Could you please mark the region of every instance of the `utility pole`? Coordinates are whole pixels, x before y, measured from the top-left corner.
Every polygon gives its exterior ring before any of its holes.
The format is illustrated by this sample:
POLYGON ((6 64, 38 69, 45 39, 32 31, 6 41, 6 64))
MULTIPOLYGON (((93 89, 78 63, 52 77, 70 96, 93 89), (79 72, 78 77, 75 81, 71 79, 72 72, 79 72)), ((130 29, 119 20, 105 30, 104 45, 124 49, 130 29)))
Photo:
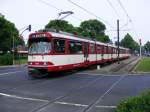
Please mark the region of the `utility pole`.
POLYGON ((14 34, 13 37, 13 65, 15 65, 15 53, 14 55, 15 49, 15 45, 14 38, 14 34))
POLYGON ((140 59, 142 56, 142 44, 141 46, 142 42, 141 44, 141 39, 139 39, 140 49, 140 59))
POLYGON ((118 65, 120 63, 119 59, 120 55, 119 57, 120 53, 119 45, 120 47, 119 43, 120 45, 119 40, 120 42, 119 35, 119 20, 117 20, 117 49, 118 53, 117 57, 118 65))

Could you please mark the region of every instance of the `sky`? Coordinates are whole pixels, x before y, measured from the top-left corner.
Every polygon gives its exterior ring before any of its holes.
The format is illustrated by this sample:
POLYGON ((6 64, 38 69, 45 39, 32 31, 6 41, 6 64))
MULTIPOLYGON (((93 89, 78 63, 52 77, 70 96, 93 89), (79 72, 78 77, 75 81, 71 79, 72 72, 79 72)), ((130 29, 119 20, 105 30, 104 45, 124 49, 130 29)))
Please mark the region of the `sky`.
POLYGON ((138 42, 140 38, 142 40, 142 44, 144 44, 148 41, 150 41, 150 11, 150 0, 120 0, 122 6, 120 5, 119 0, 71 0, 73 2, 77 4, 83 8, 88 10, 90 13, 85 12, 85 11, 71 3, 69 0, 0 0, 0 13, 4 15, 6 19, 14 23, 21 34, 23 28, 31 23, 32 27, 32 31, 31 32, 25 31, 23 34, 25 40, 27 41, 29 33, 34 32, 40 29, 43 29, 47 23, 51 20, 59 18, 58 17, 58 13, 62 12, 63 11, 73 11, 74 13, 75 14, 69 16, 64 19, 75 26, 79 26, 81 22, 86 20, 93 19, 97 19, 104 23, 105 24, 107 29, 105 33, 111 38, 113 42, 116 41, 117 33, 116 28, 117 30, 117 19, 119 19, 120 25, 120 36, 121 40, 127 33, 130 33, 134 40, 138 42))

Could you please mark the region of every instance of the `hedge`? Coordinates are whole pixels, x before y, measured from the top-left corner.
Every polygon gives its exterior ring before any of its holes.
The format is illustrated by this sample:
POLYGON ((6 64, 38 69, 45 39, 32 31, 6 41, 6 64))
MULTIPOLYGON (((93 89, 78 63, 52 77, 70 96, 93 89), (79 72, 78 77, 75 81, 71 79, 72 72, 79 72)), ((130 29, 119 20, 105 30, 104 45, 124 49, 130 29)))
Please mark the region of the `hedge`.
POLYGON ((0 65, 12 65, 13 63, 13 56, 10 54, 3 54, 5 55, 0 55, 0 65))
POLYGON ((116 112, 150 112, 150 90, 147 91, 143 93, 138 96, 128 98, 120 102, 120 103, 117 107, 116 112))

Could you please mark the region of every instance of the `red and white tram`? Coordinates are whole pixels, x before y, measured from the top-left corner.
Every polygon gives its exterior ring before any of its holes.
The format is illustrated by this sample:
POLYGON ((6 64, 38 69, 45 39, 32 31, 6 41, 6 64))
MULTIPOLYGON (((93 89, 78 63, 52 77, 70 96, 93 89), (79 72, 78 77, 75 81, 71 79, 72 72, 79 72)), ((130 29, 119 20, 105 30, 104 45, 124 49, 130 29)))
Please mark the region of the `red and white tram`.
MULTIPOLYGON (((93 64, 100 64, 117 60, 117 55, 118 57, 117 51, 118 51, 116 46, 88 39, 84 38, 80 38, 69 34, 68 33, 64 34, 65 33, 50 32, 46 31, 48 32, 38 32, 30 34, 28 44, 29 42, 28 62, 29 75, 34 76, 40 76, 44 75, 44 73, 60 71, 72 69, 80 67, 86 67, 93 64)), ((130 56, 129 51, 129 49, 121 47, 120 48, 120 54, 119 58, 121 59, 125 59, 129 57, 130 56)))

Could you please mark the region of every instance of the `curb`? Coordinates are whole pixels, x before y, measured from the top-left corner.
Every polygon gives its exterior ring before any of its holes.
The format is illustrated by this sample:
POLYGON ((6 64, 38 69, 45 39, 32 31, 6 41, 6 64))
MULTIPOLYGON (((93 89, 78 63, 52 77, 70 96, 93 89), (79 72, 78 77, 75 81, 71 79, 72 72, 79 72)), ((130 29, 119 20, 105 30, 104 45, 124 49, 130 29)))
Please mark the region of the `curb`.
POLYGON ((137 58, 137 59, 133 66, 130 68, 129 73, 134 73, 137 66, 141 59, 139 58, 137 58))
POLYGON ((132 74, 150 74, 150 72, 132 72, 132 74))
POLYGON ((28 65, 26 64, 22 64, 20 65, 12 65, 0 66, 0 68, 9 68, 20 67, 24 67, 28 65))

